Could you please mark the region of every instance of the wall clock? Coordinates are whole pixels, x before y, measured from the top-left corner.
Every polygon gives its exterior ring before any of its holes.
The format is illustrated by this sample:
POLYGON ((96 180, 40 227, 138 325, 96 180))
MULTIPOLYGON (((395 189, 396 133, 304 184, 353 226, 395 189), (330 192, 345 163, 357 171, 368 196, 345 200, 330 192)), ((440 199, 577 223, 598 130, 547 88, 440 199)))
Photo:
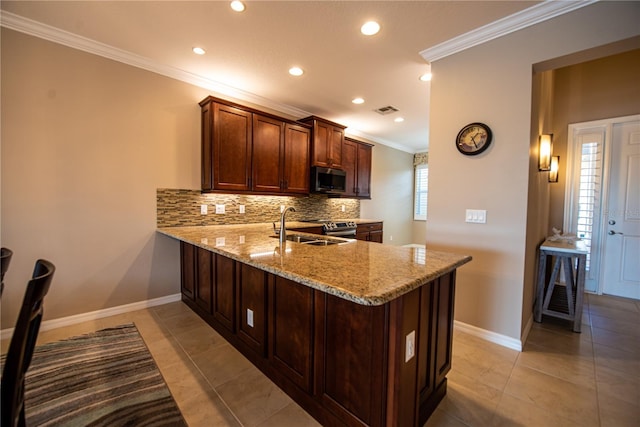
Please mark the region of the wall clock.
POLYGON ((492 139, 492 130, 485 124, 477 122, 466 125, 461 129, 456 138, 456 147, 463 155, 477 155, 483 152, 490 146, 492 139))

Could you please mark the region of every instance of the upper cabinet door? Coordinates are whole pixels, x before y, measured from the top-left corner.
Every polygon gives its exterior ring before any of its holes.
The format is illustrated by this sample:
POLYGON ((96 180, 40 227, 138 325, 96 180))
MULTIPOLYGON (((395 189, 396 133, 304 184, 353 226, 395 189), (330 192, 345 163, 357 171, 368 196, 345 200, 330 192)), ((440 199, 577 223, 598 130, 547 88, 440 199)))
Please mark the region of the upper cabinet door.
POLYGON ((319 166, 340 169, 342 168, 342 152, 344 140, 344 126, 313 116, 311 116, 300 120, 300 122, 312 125, 313 135, 311 149, 311 153, 312 166, 319 166))
POLYGON ((357 185, 357 196, 363 198, 370 198, 371 196, 370 188, 372 159, 372 146, 367 144, 359 143, 357 145, 357 175, 356 179, 357 185))
POLYGON ((283 154, 284 139, 285 134, 284 130, 285 126, 284 122, 256 114, 253 115, 253 190, 263 192, 279 192, 283 190, 284 186, 284 181, 282 177, 283 161, 283 154))
POLYGON ((310 156, 311 126, 279 117, 247 107, 212 97, 208 97, 200 102, 202 116, 201 189, 206 192, 223 192, 267 194, 308 194, 310 186, 310 156))
POLYGON ((328 143, 329 151, 329 157, 328 159, 329 167, 341 169, 342 165, 342 154, 344 139, 344 129, 334 126, 330 129, 330 139, 328 143))
POLYGON ((361 198, 366 199, 371 199, 371 176, 372 154, 372 145, 346 137, 343 145, 342 168, 346 173, 346 190, 341 197, 361 198))
POLYGON ((310 150, 310 130, 302 126, 290 124, 285 124, 285 131, 284 150, 283 185, 283 191, 287 193, 297 193, 308 194, 310 185, 310 172, 309 168, 310 150))
POLYGON ((342 165, 343 169, 346 173, 346 178, 345 191, 342 196, 349 197, 355 197, 357 194, 357 165, 358 145, 354 140, 345 139, 342 154, 342 165))
MULTIPOLYGON (((207 189, 216 190, 245 191, 251 190, 251 184, 252 132, 252 113, 214 102, 213 118, 211 134, 211 141, 203 145, 203 155, 205 151, 204 145, 210 145, 213 159, 212 177, 213 187, 207 189)), ((209 160, 205 158, 203 162, 209 160)))

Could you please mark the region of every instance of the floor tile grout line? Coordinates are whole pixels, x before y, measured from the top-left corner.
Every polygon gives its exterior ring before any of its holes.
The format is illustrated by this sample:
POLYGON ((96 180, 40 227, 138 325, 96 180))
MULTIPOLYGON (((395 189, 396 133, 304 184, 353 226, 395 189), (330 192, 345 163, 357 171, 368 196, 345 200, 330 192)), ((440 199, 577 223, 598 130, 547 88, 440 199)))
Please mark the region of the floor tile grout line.
POLYGON ((587 304, 589 311, 589 325, 591 336, 591 346, 593 361, 593 371, 595 384, 596 396, 596 403, 598 410, 598 425, 602 426, 601 412, 600 393, 598 383, 597 360, 595 346, 594 335, 593 330, 594 328, 590 310, 590 304, 587 304))
POLYGON ((222 397, 217 390, 211 383, 208 378, 204 374, 200 368, 183 346, 180 342, 177 337, 174 333, 164 322, 160 317, 154 310, 154 316, 155 314, 166 329, 167 329, 178 345, 182 351, 204 380, 209 386, 241 427, 244 427, 244 425, 235 413, 228 404, 222 397))
MULTIPOLYGON (((198 365, 188 352, 182 345, 178 339, 176 334, 167 326, 165 326, 171 335, 176 341, 185 355, 186 355, 207 383, 220 399, 239 424, 244 427, 244 425, 232 410, 227 403, 219 393, 216 388, 208 379, 200 369, 198 365)), ((237 375, 228 379, 223 383, 217 386, 219 387, 229 383, 243 375, 251 369, 251 367, 241 372, 237 375)), ((286 404, 281 408, 276 411, 276 412, 265 419, 260 421, 260 424, 265 422, 283 410, 293 402, 293 401, 286 404)), ((226 345, 234 347, 223 338, 225 343, 221 345, 226 345)), ((160 318, 159 320, 165 325, 164 320, 160 318)), ((263 373, 258 369, 252 365, 258 372, 263 373)), ((212 327, 205 323, 207 326, 212 327)), ((215 332, 215 329, 211 329, 215 332)))

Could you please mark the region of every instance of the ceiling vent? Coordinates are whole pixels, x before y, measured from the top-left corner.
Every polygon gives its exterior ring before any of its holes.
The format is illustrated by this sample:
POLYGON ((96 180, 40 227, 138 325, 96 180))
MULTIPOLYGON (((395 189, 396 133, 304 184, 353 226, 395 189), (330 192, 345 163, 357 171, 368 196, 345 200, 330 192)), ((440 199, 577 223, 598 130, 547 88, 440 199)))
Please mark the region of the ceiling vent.
POLYGON ((379 114, 384 115, 386 115, 391 114, 399 111, 398 109, 392 106, 386 106, 373 110, 379 114))

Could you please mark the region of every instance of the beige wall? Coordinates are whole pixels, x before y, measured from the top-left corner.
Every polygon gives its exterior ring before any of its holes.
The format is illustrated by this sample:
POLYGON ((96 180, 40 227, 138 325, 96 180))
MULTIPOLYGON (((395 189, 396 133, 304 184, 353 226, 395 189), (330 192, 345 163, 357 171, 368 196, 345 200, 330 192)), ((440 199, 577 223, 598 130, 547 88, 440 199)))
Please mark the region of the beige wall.
MULTIPOLYGON (((1 149, 1 244, 15 250, 2 299, 0 329, 12 328, 36 259, 47 258, 56 264, 57 269, 45 309, 45 321, 179 293, 179 245, 169 238, 156 234, 156 189, 161 188, 200 189, 200 108, 197 103, 208 95, 223 97, 200 88, 149 72, 2 28, 1 63, 2 142, 1 149)), ((373 152, 375 168, 385 166, 373 174, 374 201, 368 202, 370 216, 386 220, 390 211, 386 206, 394 206, 411 213, 411 199, 403 193, 384 189, 385 179, 396 185, 403 181, 401 168, 411 168, 411 155, 385 146, 375 146, 373 152)), ((385 221, 385 230, 399 242, 411 242, 400 215, 385 221)))
POLYGON ((631 51, 546 72, 545 74, 552 74, 555 82, 552 125, 550 132, 554 134, 554 155, 560 155, 560 170, 558 183, 551 186, 550 225, 561 229, 563 225, 565 188, 566 184, 567 134, 569 124, 616 117, 621 117, 640 113, 640 48, 631 51))
POLYGON ((636 35, 639 31, 637 20, 640 10, 640 3, 606 3, 595 4, 434 62, 432 66, 430 134, 430 182, 447 183, 441 186, 431 185, 429 191, 429 220, 427 224, 427 247, 452 250, 472 255, 474 260, 459 270, 456 300, 456 319, 466 323, 519 340, 527 323, 531 317, 537 245, 546 234, 547 226, 549 190, 546 175, 537 173, 536 157, 539 116, 531 111, 534 100, 532 93, 532 64, 636 35), (473 121, 480 121, 488 124, 494 131, 494 144, 484 153, 475 157, 463 157, 454 147, 455 136, 461 127, 473 121), (463 221, 466 208, 487 210, 487 224, 468 224, 463 221))
POLYGON ((371 219, 384 219, 384 231, 383 236, 385 244, 402 245, 414 242, 413 230, 412 226, 413 220, 413 155, 382 145, 376 145, 373 149, 372 159, 371 200, 362 200, 360 206, 361 217, 371 219))
POLYGON ((178 245, 155 232, 156 187, 199 188, 199 101, 207 95, 204 90, 102 58, 2 28, 2 244, 14 251, 2 301, 2 328, 12 327, 36 258, 47 258, 57 267, 45 310, 45 319, 57 318, 179 293, 178 245))

